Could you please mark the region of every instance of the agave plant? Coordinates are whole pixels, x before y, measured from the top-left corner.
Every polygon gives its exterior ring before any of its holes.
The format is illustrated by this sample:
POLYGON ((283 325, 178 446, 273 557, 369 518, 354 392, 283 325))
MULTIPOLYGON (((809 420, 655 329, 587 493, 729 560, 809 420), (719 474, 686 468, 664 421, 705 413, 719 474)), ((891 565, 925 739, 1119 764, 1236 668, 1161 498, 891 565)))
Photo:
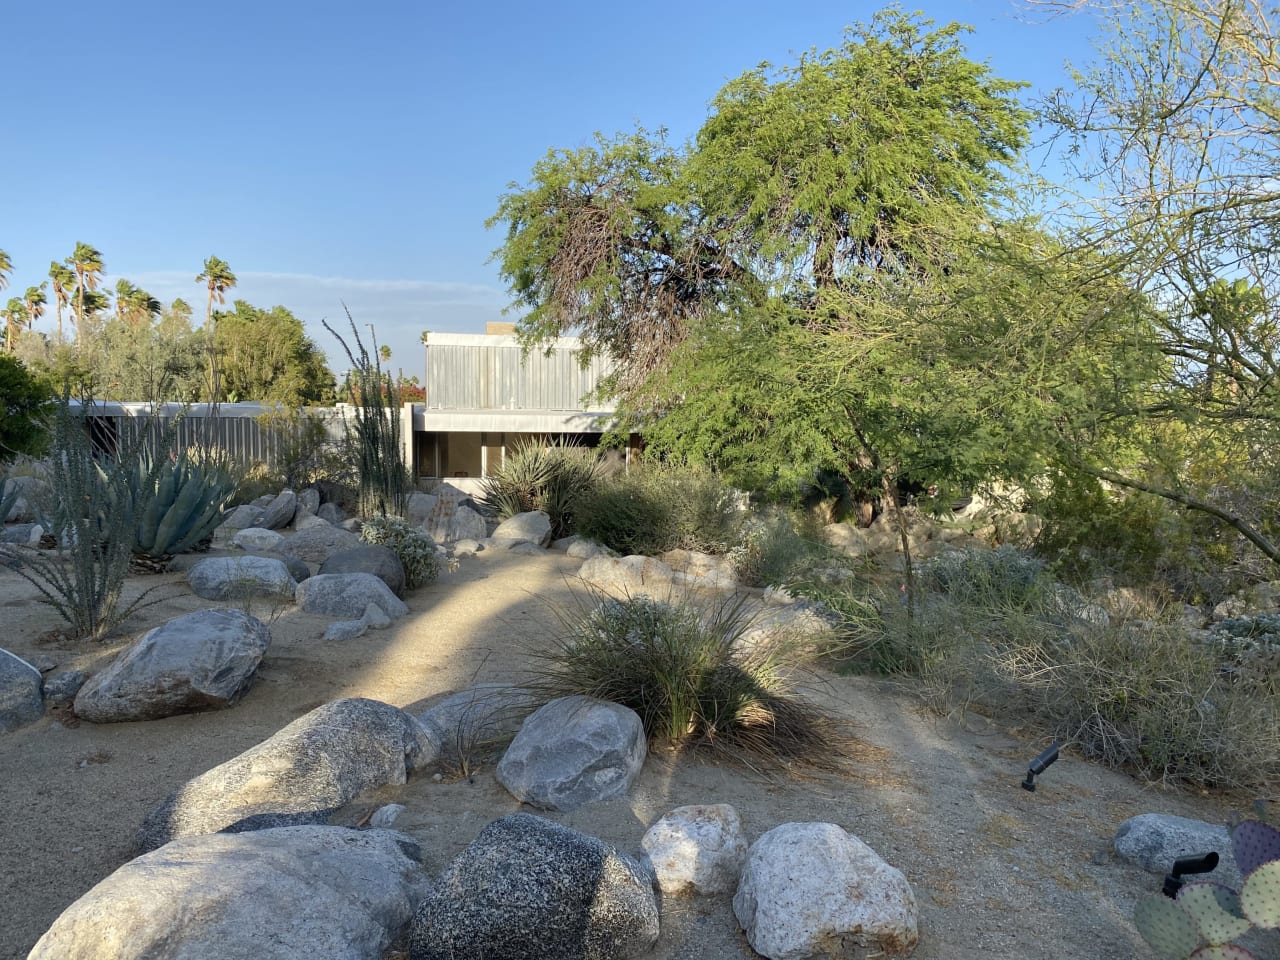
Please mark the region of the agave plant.
POLYGON ((1238 892, 1224 885, 1210 882, 1189 883, 1182 886, 1175 902, 1160 896, 1153 896, 1139 903, 1134 918, 1138 931, 1163 960, 1256 960, 1256 954, 1235 942, 1254 929, 1280 929, 1280 831, 1260 821, 1244 821, 1232 833, 1233 853, 1245 880, 1238 892))
POLYGON ((148 477, 154 477, 154 493, 149 502, 137 515, 133 551, 135 555, 155 559, 162 559, 193 547, 212 534, 235 490, 236 479, 225 466, 213 461, 197 462, 183 451, 163 462, 157 471, 149 453, 139 457, 135 470, 135 491, 141 490, 148 477))

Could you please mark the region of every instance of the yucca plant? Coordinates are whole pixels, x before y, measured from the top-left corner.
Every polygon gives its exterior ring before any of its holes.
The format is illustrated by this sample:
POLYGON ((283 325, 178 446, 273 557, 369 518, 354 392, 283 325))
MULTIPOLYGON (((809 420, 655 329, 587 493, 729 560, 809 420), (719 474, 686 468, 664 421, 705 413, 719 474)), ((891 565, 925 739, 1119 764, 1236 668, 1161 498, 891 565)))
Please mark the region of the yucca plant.
POLYGON ((517 514, 537 510, 545 511, 550 518, 553 538, 560 538, 573 532, 577 504, 595 485, 600 475, 600 462, 594 451, 557 441, 547 445, 530 442, 516 445, 504 456, 502 464, 482 481, 479 502, 486 511, 500 519, 507 519, 517 514))

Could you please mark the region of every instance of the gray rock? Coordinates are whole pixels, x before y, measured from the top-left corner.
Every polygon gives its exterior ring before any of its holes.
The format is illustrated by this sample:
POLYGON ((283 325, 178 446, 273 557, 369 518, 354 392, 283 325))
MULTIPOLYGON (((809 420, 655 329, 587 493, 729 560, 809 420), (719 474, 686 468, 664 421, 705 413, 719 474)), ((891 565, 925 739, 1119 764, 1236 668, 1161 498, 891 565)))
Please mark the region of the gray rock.
POLYGON ((59 707, 68 706, 73 702, 76 695, 87 679, 87 674, 81 670, 66 670, 46 677, 44 683, 44 696, 47 704, 51 707, 59 707))
POLYGON ((0 499, 4 493, 11 493, 15 486, 19 491, 15 500, 12 504, 7 516, 0 518, 0 522, 15 521, 22 523, 39 521, 39 505, 48 495, 50 488, 47 482, 36 476, 14 476, 0 482, 0 499))
POLYGON ((476 511, 451 497, 442 496, 431 513, 428 522, 428 532, 436 542, 441 543, 466 539, 481 540, 487 536, 488 530, 484 517, 476 511))
POLYGON ((156 719, 181 713, 222 708, 235 703, 250 687, 256 670, 272 639, 267 625, 235 608, 200 611, 174 618, 146 633, 82 686, 75 698, 75 711, 78 717, 97 723, 156 719))
POLYGON ((509 540, 504 542, 509 544, 509 552, 516 555, 533 556, 538 556, 542 555, 546 552, 544 548, 533 542, 520 540, 509 540))
POLYGON ((732 562, 727 558, 695 551, 679 549, 665 552, 659 557, 674 572, 684 574, 691 585, 705 588, 734 590, 737 586, 736 572, 732 562))
POLYGON ((804 601, 783 605, 767 605, 748 620, 736 642, 744 649, 752 649, 758 646, 778 643, 787 644, 798 648, 816 645, 833 636, 840 623, 839 617, 827 607, 815 601, 804 601))
POLYGON ((1219 865, 1214 871, 1196 879, 1208 879, 1234 886, 1239 882, 1240 876, 1234 862, 1230 835, 1227 827, 1173 815, 1149 813, 1139 815, 1123 822, 1118 828, 1113 841, 1114 850, 1121 859, 1154 873, 1164 874, 1170 871, 1175 860, 1185 856, 1199 855, 1214 851, 1220 855, 1219 865))
POLYGON ((390 784, 404 784, 409 773, 435 762, 440 748, 430 731, 404 711, 379 701, 356 698, 333 701, 305 714, 260 744, 187 782, 147 815, 138 836, 138 847, 145 852, 177 838, 231 830, 261 829, 287 822, 319 822, 366 790, 390 784))
POLYGON ((610 557, 615 555, 613 551, 601 544, 593 540, 580 538, 566 548, 567 555, 572 558, 588 560, 597 557, 610 557))
POLYGON ((579 570, 578 576, 586 583, 608 592, 632 597, 645 596, 664 598, 670 593, 673 583, 673 571, 663 562, 654 558, 635 555, 619 558, 599 556, 587 560, 579 570))
POLYGON ((395 551, 384 545, 361 545, 332 555, 321 564, 318 571, 319 575, 336 574, 367 573, 376 576, 384 582, 397 597, 402 597, 405 589, 405 573, 403 565, 395 551))
POLYGON ((501 683, 481 683, 438 699, 416 715, 420 721, 432 729, 439 737, 442 747, 442 759, 455 763, 476 748, 511 738, 517 731, 533 705, 529 694, 522 689, 501 683))
POLYGON ((291 600, 298 585, 282 561, 253 555, 227 557, 207 557, 200 560, 188 571, 187 580, 193 592, 201 598, 216 601, 245 599, 253 597, 273 597, 291 600))
POLYGON ((419 492, 411 493, 405 502, 404 513, 405 519, 412 527, 426 527, 439 498, 430 494, 419 492))
POLYGON ((6 650, 0 649, 0 733, 8 733, 43 717, 44 711, 41 674, 34 666, 6 650))
POLYGON ((626 960, 648 951, 659 935, 658 907, 649 877, 639 864, 597 839, 532 815, 514 814, 490 823, 447 869, 437 890, 423 902, 411 922, 410 960, 626 960))
POLYGON ((408 614, 408 608, 380 578, 368 573, 319 574, 298 585, 295 599, 305 612, 351 620, 362 618, 368 605, 377 605, 390 619, 398 619, 408 614))
POLYGON ((179 840, 125 864, 66 909, 34 947, 29 960, 140 960, 163 957, 205 960, 378 960, 411 918, 416 907, 434 888, 420 861, 415 842, 403 834, 382 830, 360 831, 328 826, 296 826, 241 834, 218 834, 179 840))
POLYGON ((828 524, 823 530, 823 538, 827 544, 845 556, 854 557, 864 556, 873 551, 874 548, 866 531, 851 524, 842 523, 828 524))
POLYGON ((645 832, 641 845, 663 892, 670 895, 691 892, 699 894, 733 893, 749 849, 737 811, 729 804, 679 806, 666 814, 645 832))
POLYGON ((384 829, 390 827, 399 816, 406 808, 403 804, 393 804, 382 805, 370 818, 370 827, 377 829, 384 829))
POLYGON ((369 628, 380 629, 389 626, 392 621, 377 605, 369 604, 360 620, 340 621, 330 624, 323 636, 324 641, 332 641, 343 642, 356 639, 364 635, 369 628))
POLYGON ((270 552, 260 555, 275 559, 280 560, 298 584, 312 576, 310 568, 307 563, 295 557, 287 556, 281 553, 270 552))
POLYGON ((314 515, 304 513, 300 511, 295 517, 293 525, 295 531, 305 530, 317 527, 332 526, 332 524, 327 520, 314 515))
POLYGON ((297 509, 297 495, 291 489, 284 489, 255 517, 253 526, 271 530, 283 528, 292 522, 297 509))
POLYGON ((518 540, 531 542, 543 546, 547 545, 551 538, 551 523, 548 514, 540 510, 517 514, 500 523, 491 535, 494 540, 518 540))
POLYGON ((240 530, 254 527, 255 518, 261 513, 260 509, 251 504, 243 504, 236 507, 224 515, 221 526, 229 530, 240 530))
POLYGON ((772 960, 799 960, 830 955, 838 944, 841 956, 862 956, 859 947, 871 955, 909 955, 918 942, 916 897, 902 873, 882 860, 868 845, 832 823, 785 823, 767 832, 751 847, 733 902, 733 910, 753 950, 772 960))
POLYGON ((294 557, 310 564, 320 564, 334 553, 359 546, 361 542, 356 534, 329 524, 316 526, 297 531, 287 537, 279 550, 284 555, 294 557))
POLYGON ((265 552, 277 550, 284 540, 284 536, 273 530, 257 527, 249 527, 240 530, 232 537, 231 542, 233 546, 251 552, 265 552))
MULTIPOLYGON (((318 513, 321 502, 320 491, 313 487, 307 487, 298 493, 297 502, 297 509, 298 513, 314 515, 318 513)), ((295 524, 299 515, 295 514, 295 524)))
POLYGON ((326 521, 335 526, 343 522, 346 518, 339 504, 331 502, 322 503, 316 512, 318 518, 326 521))
POLYGON ((526 719, 496 769, 497 778, 516 799, 547 810, 570 811, 589 803, 606 800, 626 793, 640 772, 648 752, 641 718, 633 711, 616 703, 579 696, 553 699, 526 719))
POLYGON ((19 523, 0 527, 0 543, 14 544, 33 547, 38 545, 44 534, 44 529, 39 523, 19 523))
POLYGON ((453 554, 457 557, 472 556, 485 550, 485 546, 477 540, 469 539, 463 539, 456 542, 453 547, 453 554))

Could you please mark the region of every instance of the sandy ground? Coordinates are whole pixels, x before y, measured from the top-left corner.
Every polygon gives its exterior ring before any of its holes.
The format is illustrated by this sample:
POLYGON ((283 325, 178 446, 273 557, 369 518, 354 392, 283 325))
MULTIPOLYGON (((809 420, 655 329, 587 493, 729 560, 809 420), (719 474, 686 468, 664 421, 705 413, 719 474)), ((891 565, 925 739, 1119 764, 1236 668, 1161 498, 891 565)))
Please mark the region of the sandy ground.
MULTIPOLYGON (((1160 878, 1113 859, 1109 842, 1119 822, 1140 812, 1161 811, 1219 821, 1245 813, 1246 800, 1154 788, 1067 755, 1052 767, 1034 795, 1018 787, 1028 762, 1044 745, 970 717, 961 725, 922 713, 908 690, 872 678, 825 675, 813 695, 848 718, 864 742, 848 775, 764 776, 698 756, 652 756, 629 797, 552 818, 635 852, 646 827, 670 808, 689 803, 728 802, 737 808, 751 840, 783 821, 830 821, 860 837, 908 876, 920 904, 920 959, 955 960, 1039 957, 1129 960, 1150 955, 1128 920, 1137 897, 1159 888, 1160 878)), ((557 624, 547 602, 568 602, 577 562, 555 553, 531 557, 485 552, 407 598, 412 615, 390 628, 344 644, 320 641, 327 620, 287 606, 252 611, 271 623, 273 641, 251 692, 232 709, 149 722, 98 725, 54 715, 0 739, 0 958, 21 958, 65 907, 128 859, 134 834, 145 813, 181 783, 265 739, 292 719, 334 697, 367 696, 401 706, 478 681, 519 681, 533 651, 545 647, 557 624)), ((354 824, 383 802, 407 806, 394 826, 420 839, 430 868, 437 873, 491 820, 521 808, 493 778, 493 757, 481 757, 471 778, 418 776, 402 787, 386 787, 340 811, 333 822, 354 824)), ((179 574, 130 580, 131 591, 159 583, 170 598, 135 615, 116 640, 97 646, 48 639, 58 620, 17 575, 0 568, 0 645, 21 655, 53 659, 62 668, 95 669, 140 632, 173 616, 211 605, 193 596, 179 574)), ((655 960, 753 957, 724 897, 666 900, 655 960)))

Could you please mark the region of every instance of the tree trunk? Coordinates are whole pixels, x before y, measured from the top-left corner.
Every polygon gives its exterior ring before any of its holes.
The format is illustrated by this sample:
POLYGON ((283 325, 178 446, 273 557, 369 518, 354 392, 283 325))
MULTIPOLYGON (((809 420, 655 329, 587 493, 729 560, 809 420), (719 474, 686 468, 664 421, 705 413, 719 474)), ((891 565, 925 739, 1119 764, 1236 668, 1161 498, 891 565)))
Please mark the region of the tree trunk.
POLYGON ((916 589, 908 529, 905 514, 899 502, 897 479, 890 479, 889 471, 882 471, 882 488, 886 499, 886 509, 891 509, 894 513, 900 539, 904 563, 906 601, 909 621, 914 621, 916 589))

